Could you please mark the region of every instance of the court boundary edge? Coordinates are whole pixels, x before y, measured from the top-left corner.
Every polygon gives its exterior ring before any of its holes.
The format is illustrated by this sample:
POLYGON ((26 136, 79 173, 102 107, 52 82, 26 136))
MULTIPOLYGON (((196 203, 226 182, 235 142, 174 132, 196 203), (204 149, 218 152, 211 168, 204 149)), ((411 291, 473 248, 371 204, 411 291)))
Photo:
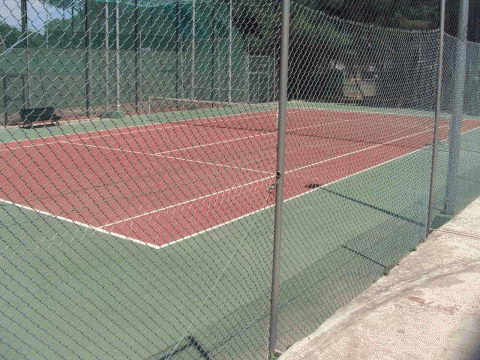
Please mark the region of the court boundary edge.
MULTIPOLYGON (((158 250, 171 245, 177 244, 180 242, 205 233, 221 227, 233 222, 266 210, 273 207, 273 205, 256 210, 252 212, 218 225, 170 242, 162 245, 157 245, 145 242, 135 238, 130 237, 110 231, 71 219, 59 215, 55 215, 46 211, 41 210, 0 198, 0 202, 43 215, 48 216, 92 230, 118 238, 126 240, 158 250)), ((402 158, 424 150, 432 146, 428 145, 424 147, 373 166, 362 170, 344 177, 323 185, 319 187, 285 200, 287 202, 308 194, 312 192, 349 178, 359 174, 373 169, 402 158)), ((464 135, 479 129, 478 127, 466 131, 461 134, 464 135)), ((448 139, 438 141, 443 142, 448 141, 448 139)))
MULTIPOLYGON (((319 190, 326 187, 342 181, 352 177, 371 170, 389 163, 403 158, 414 154, 421 151, 428 149, 432 145, 427 145, 427 146, 391 159, 362 170, 331 182, 326 184, 324 184, 317 188, 315 188, 303 193, 287 199, 283 202, 285 203, 298 198, 319 190)), ((160 246, 159 247, 160 249, 168 246, 173 245, 185 240, 195 237, 224 226, 247 217, 264 211, 274 207, 274 204, 266 207, 262 208, 223 223, 214 226, 196 233, 160 246)), ((465 131, 462 135, 463 135, 476 130, 480 130, 480 128, 476 128, 465 131)), ((439 141, 439 143, 444 142, 449 140, 445 139, 446 140, 439 141)))
POLYGON ((46 211, 40 210, 24 205, 0 198, 0 202, 10 205, 39 214, 46 216, 52 217, 56 219, 64 221, 87 229, 92 230, 118 238, 156 249, 160 249, 160 246, 150 243, 145 242, 135 238, 130 237, 120 234, 113 232, 81 222, 58 215, 53 214, 46 211))

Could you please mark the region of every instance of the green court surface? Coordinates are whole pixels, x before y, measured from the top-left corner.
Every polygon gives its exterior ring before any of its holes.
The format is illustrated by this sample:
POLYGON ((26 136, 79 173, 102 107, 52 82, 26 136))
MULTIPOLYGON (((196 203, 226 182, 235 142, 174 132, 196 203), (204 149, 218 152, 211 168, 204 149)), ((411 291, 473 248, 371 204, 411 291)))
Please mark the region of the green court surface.
MULTIPOLYGON (((48 216, 2 203, 0 208, 3 279, 1 283, 0 316, 1 327, 6 330, 0 352, 1 358, 52 359, 68 358, 97 359, 265 359, 268 333, 272 247, 273 207, 164 248, 155 249, 97 232, 48 216)), ((282 350, 313 330, 340 306, 347 303, 376 279, 383 275, 424 238, 431 164, 431 147, 427 146, 378 166, 313 191, 286 202, 284 208, 279 336, 279 346, 282 350)), ((32 130, 17 129, 0 132, 1 142, 139 125, 152 122, 152 115, 93 121, 32 130)), ((476 130, 463 135, 460 170, 461 184, 466 202, 479 193, 476 177, 480 168, 480 153, 474 150, 480 139, 480 132, 476 130)), ((447 144, 443 142, 440 147, 436 180, 436 208, 440 208, 443 197, 448 157, 447 144)), ((162 115, 158 121, 176 121, 200 116, 198 111, 162 115)), ((230 107, 229 114, 251 109, 230 107)), ((210 117, 224 110, 212 109, 210 117)), ((336 110, 356 110, 352 106, 336 110)))

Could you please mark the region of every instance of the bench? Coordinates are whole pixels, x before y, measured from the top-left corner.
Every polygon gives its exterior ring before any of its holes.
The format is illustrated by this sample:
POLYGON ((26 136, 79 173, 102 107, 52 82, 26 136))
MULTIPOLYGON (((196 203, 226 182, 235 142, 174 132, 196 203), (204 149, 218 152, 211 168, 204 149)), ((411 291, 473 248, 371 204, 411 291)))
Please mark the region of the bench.
POLYGON ((59 125, 59 121, 61 117, 56 115, 54 107, 45 107, 41 108, 24 109, 20 110, 20 114, 22 122, 22 125, 32 129, 35 123, 40 122, 47 121, 51 121, 51 125, 59 125))

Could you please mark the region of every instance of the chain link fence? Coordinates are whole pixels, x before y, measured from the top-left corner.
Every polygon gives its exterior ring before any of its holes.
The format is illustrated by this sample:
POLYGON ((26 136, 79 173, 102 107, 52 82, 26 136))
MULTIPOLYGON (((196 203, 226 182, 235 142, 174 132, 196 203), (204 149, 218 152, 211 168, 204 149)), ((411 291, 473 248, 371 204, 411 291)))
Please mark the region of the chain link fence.
POLYGON ((271 358, 314 330, 322 322, 384 274, 435 229, 480 195, 478 146, 480 142, 480 44, 465 41, 466 25, 460 20, 458 35, 444 34, 438 3, 411 19, 406 4, 392 1, 392 7, 378 8, 371 4, 352 7, 332 1, 162 0, 16 0, 0 4, 0 109, 3 115, 0 143, 0 231, 2 279, 0 297, 1 359, 260 359, 271 358))

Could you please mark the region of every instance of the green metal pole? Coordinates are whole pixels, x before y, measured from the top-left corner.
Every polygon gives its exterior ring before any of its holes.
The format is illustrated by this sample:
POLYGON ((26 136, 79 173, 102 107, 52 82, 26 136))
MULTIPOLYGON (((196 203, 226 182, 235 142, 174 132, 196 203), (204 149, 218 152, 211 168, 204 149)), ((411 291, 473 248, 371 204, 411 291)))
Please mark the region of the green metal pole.
POLYGON ((137 113, 139 110, 139 91, 140 87, 139 76, 139 50, 138 19, 139 21, 138 14, 138 0, 135 0, 134 3, 135 8, 134 13, 134 43, 135 41, 134 48, 135 53, 134 60, 134 74, 135 84, 134 88, 135 94, 135 109, 137 113))
POLYGON ((191 95, 190 93, 191 100, 195 100, 195 77, 196 45, 196 0, 192 0, 192 30, 191 53, 191 95))
POLYGON ((175 40, 175 48, 176 52, 175 67, 175 95, 176 99, 181 98, 180 91, 181 84, 180 83, 181 62, 180 59, 181 54, 180 33, 180 7, 179 0, 176 0, 176 17, 175 40))
POLYGON ((109 31, 110 33, 109 24, 109 5, 108 0, 105 4, 105 9, 104 7, 105 15, 105 40, 104 38, 105 45, 105 58, 104 56, 105 62, 105 104, 109 105, 110 103, 109 99, 110 95, 110 90, 109 86, 110 76, 109 68, 110 64, 109 55, 109 47, 110 49, 109 40, 109 31))
POLYGON ((233 48, 232 50, 233 44, 233 0, 229 0, 229 20, 228 43, 228 103, 232 103, 232 58, 233 48))
POLYGON ((28 17, 27 0, 21 0, 21 32, 23 47, 25 50, 26 61, 25 82, 26 102, 22 105, 30 108, 31 104, 30 67, 29 39, 28 28, 28 17))
POLYGON ((85 104, 86 116, 89 117, 90 115, 91 95, 90 72, 91 74, 90 63, 90 48, 91 36, 89 20, 89 0, 84 0, 84 20, 85 42, 85 100, 85 104))
POLYGON ((216 70, 215 72, 216 54, 216 48, 215 44, 216 40, 216 12, 215 5, 213 5, 212 8, 212 21, 211 25, 212 29, 211 36, 211 101, 215 101, 215 78, 216 70))
POLYGON ((121 113, 121 103, 120 99, 121 93, 120 95, 121 90, 120 85, 120 17, 119 0, 116 0, 115 3, 115 86, 116 90, 115 94, 116 98, 116 116, 119 116, 121 113))

